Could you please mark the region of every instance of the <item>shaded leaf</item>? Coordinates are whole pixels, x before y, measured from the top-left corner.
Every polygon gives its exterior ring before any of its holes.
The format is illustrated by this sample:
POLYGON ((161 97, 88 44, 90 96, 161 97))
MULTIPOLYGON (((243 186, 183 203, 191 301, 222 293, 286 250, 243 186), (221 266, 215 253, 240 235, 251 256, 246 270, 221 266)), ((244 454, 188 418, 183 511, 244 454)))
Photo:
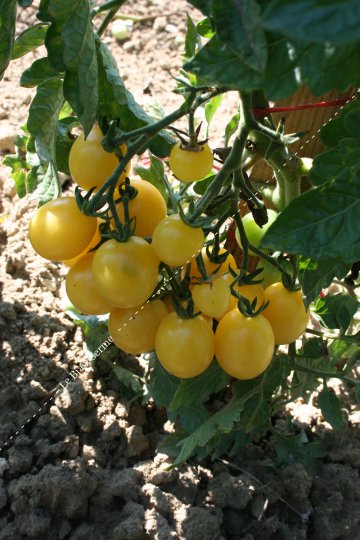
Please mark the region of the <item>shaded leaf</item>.
POLYGON ((317 261, 300 257, 299 267, 300 269, 300 281, 305 298, 305 306, 308 307, 319 295, 322 290, 330 286, 334 279, 335 278, 341 279, 346 276, 352 266, 336 259, 325 259, 317 261))
POLYGON ((38 86, 36 94, 30 106, 29 115, 27 126, 29 131, 34 138, 37 153, 41 161, 45 163, 55 159, 55 150, 56 128, 59 115, 63 102, 62 81, 58 79, 53 79, 45 82, 38 86))
POLYGON ((44 44, 45 40, 45 36, 48 28, 48 25, 44 23, 38 23, 23 31, 17 38, 15 41, 12 54, 12 59, 17 59, 34 50, 44 44))
POLYGON ((20 85, 29 88, 34 87, 50 79, 57 79, 62 76, 50 66, 47 56, 33 62, 31 66, 22 73, 20 80, 20 85))
POLYGON ((329 295, 324 298, 319 298, 316 304, 316 313, 320 319, 321 323, 327 328, 332 329, 341 329, 342 333, 346 331, 359 307, 359 303, 356 298, 354 298, 346 294, 337 294, 333 295, 329 295))
POLYGON ((278 31, 294 39, 305 40, 313 42, 348 43, 360 39, 360 5, 358 0, 345 0, 341 1, 327 0, 285 0, 274 0, 264 14, 263 24, 265 28, 272 31, 278 31))
POLYGON ((161 193, 166 201, 168 200, 168 193, 166 189, 164 180, 165 174, 163 163, 158 159, 154 156, 150 155, 150 167, 146 168, 140 165, 136 165, 134 168, 135 171, 140 177, 154 185, 161 193))
POLYGON ((314 442, 310 444, 304 432, 302 432, 296 435, 285 436, 275 433, 276 439, 275 449, 277 454, 277 461, 279 465, 283 464, 290 465, 296 463, 301 463, 306 467, 310 468, 311 471, 315 472, 317 465, 317 460, 325 456, 326 454, 326 449, 319 443, 314 442))
POLYGON ((16 0, 0 0, 0 80, 2 79, 5 71, 10 61, 12 55, 15 31, 16 13, 17 6, 16 4, 16 0))
POLYGON ((201 41, 197 31, 197 28, 193 21, 191 17, 187 13, 187 30, 185 38, 185 55, 184 53, 185 58, 189 58, 193 56, 198 48, 201 47, 201 41))
POLYGON ((325 386, 319 394, 317 398, 318 405, 320 406, 324 420, 330 424, 334 428, 332 429, 338 430, 342 428, 344 424, 344 421, 341 409, 341 403, 338 397, 325 386))
POLYGON ((39 167, 34 167, 31 172, 36 176, 36 182, 37 186, 35 190, 33 191, 33 195, 35 198, 39 198, 39 204, 40 206, 44 204, 50 200, 57 198, 60 194, 61 188, 57 172, 57 170, 51 160, 45 169, 44 165, 39 167))

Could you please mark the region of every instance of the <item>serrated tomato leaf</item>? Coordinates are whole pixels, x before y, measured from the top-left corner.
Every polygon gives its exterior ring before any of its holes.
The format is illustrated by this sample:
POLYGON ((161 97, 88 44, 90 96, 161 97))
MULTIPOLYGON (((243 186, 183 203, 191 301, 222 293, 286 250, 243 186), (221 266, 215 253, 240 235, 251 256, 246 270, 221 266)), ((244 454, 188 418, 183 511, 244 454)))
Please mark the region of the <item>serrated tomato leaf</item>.
POLYGON ((342 139, 339 148, 329 149, 315 158, 309 177, 311 181, 316 187, 295 198, 280 214, 275 222, 266 233, 260 246, 276 250, 299 254, 316 260, 327 259, 336 259, 346 264, 359 260, 360 256, 360 140, 352 139, 342 139))
POLYGON ((330 424, 334 428, 332 429, 338 430, 342 428, 344 424, 344 421, 341 409, 341 402, 338 397, 325 386, 319 394, 317 400, 319 406, 320 406, 324 420, 330 424))
POLYGON ((12 59, 17 59, 34 50, 44 44, 45 40, 45 36, 48 28, 48 24, 44 23, 38 23, 23 31, 17 38, 14 43, 12 55, 12 59))
POLYGON ((27 126, 28 130, 35 140, 36 151, 40 159, 44 163, 51 161, 55 161, 55 153, 56 127, 60 111, 63 104, 62 80, 58 79, 46 81, 38 86, 36 94, 30 106, 29 115, 27 126))
POLYGON ((328 295, 323 298, 319 298, 317 302, 315 311, 321 322, 326 328, 333 329, 339 329, 344 333, 348 328, 353 318, 359 307, 359 303, 357 299, 347 294, 340 294, 328 295))
POLYGON ((264 14, 263 23, 265 28, 272 31, 278 31, 294 39, 304 40, 313 42, 346 43, 352 42, 360 38, 360 3, 356 0, 345 0, 341 1, 327 0, 285 0, 273 0, 264 14))
POLYGON ((305 296, 305 306, 308 307, 319 295, 322 290, 330 286, 334 279, 335 278, 341 279, 345 277, 350 270, 351 266, 337 259, 325 259, 318 261, 301 257, 300 256, 299 265, 299 277, 303 292, 305 296))
POLYGON ((49 62, 47 57, 45 57, 34 61, 32 65, 23 72, 20 79, 20 85, 24 87, 31 88, 36 86, 50 79, 59 79, 62 75, 52 68, 49 62))
POLYGON ((10 61, 12 54, 14 42, 16 15, 17 4, 15 0, 0 0, 0 80, 1 80, 10 61))

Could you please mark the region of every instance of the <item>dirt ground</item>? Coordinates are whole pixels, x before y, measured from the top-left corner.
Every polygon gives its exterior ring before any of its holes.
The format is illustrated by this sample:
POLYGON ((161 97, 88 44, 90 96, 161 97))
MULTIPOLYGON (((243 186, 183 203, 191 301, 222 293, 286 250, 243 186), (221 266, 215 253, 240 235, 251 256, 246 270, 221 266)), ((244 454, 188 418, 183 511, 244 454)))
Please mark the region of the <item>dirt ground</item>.
MULTIPOLYGON (((292 406, 292 413, 311 441, 322 441, 328 450, 316 469, 310 471, 300 464, 275 467, 276 456, 271 436, 253 443, 229 463, 225 460, 196 462, 169 471, 170 458, 155 451, 169 427, 163 411, 150 406, 144 409, 138 402, 127 403, 120 394, 117 382, 107 366, 100 360, 92 366, 84 349, 81 331, 61 309, 62 285, 66 271, 61 265, 44 261, 34 253, 27 239, 27 225, 37 203, 28 198, 19 200, 6 167, 1 166, 0 171, 0 344, 0 540, 140 540, 144 539, 227 540, 304 540, 360 540, 360 442, 359 431, 360 415, 347 396, 348 389, 335 384, 334 388, 344 399, 345 430, 335 435, 324 421, 314 399, 308 405, 300 401, 292 406), (52 392, 83 361, 87 367, 64 391, 52 392)), ((168 112, 179 103, 179 97, 171 92, 183 45, 186 10, 198 16, 183 0, 172 3, 161 0, 139 0, 131 9, 133 14, 154 17, 134 26, 129 39, 120 46, 108 33, 105 38, 115 54, 130 89, 142 104, 156 98, 168 112), (152 97, 144 93, 144 88, 151 89, 152 97)), ((13 63, 0 85, 0 149, 3 154, 11 149, 14 137, 24 122, 33 91, 17 86, 20 73, 33 57, 41 57, 41 50, 13 63)), ((32 18, 34 8, 22 11, 19 30, 32 18)), ((231 100, 225 106, 225 114, 232 115, 231 100)))

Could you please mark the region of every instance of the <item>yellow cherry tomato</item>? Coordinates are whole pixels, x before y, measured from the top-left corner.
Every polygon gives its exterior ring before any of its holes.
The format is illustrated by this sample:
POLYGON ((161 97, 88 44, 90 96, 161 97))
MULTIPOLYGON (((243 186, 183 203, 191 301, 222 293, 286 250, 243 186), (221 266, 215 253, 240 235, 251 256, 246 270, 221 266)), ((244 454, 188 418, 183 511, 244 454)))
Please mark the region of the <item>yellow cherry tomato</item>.
POLYGON ((182 319, 175 313, 170 313, 161 322, 158 329, 155 340, 155 350, 158 358, 163 367, 171 374, 181 378, 189 378, 194 377, 202 373, 209 367, 214 355, 214 334, 209 324, 201 315, 190 319, 182 319))
POLYGON ((228 310, 230 304, 231 296, 230 288, 227 282, 223 279, 215 279, 211 282, 193 286, 192 291, 192 297, 194 302, 198 307, 200 311, 207 315, 218 319, 222 317, 228 310))
POLYGON ((155 252, 161 261, 171 266, 180 266, 184 265, 199 253, 204 243, 204 234, 201 228, 197 228, 191 227, 183 222, 179 214, 174 214, 167 217, 158 224, 153 234, 152 245, 155 252))
MULTIPOLYGON (((115 153, 106 152, 102 146, 101 141, 104 136, 99 126, 94 125, 87 138, 84 138, 84 134, 80 134, 72 145, 69 156, 69 167, 72 178, 83 189, 88 190, 93 187, 100 188, 111 175, 119 163, 119 160, 115 153)), ((120 181, 123 181, 130 172, 130 162, 120 176, 120 181)), ((120 152, 124 155, 127 149, 124 143, 120 147, 120 152)))
MULTIPOLYGON (((231 275, 229 271, 229 266, 234 270, 236 270, 237 266, 234 258, 231 253, 227 252, 224 248, 219 249, 219 255, 223 255, 226 251, 228 254, 225 261, 220 264, 211 261, 208 256, 205 248, 203 248, 201 252, 204 264, 206 270, 208 275, 216 272, 216 277, 224 276, 230 284, 234 279, 231 275)), ((196 260, 192 259, 190 266, 190 278, 195 282, 197 278, 201 278, 201 274, 198 268, 196 260)), ((183 278, 185 275, 185 269, 183 269, 182 274, 183 278)))
POLYGON ((133 236, 126 242, 118 242, 112 239, 107 241, 99 247, 94 256, 92 268, 96 285, 99 291, 109 303, 116 307, 125 308, 135 307, 146 302, 154 290, 158 282, 158 271, 159 261, 150 245, 144 239, 133 236))
POLYGON ((269 303, 268 307, 264 310, 263 314, 272 326, 274 332, 276 344, 288 344, 293 342, 301 336, 306 329, 310 316, 310 310, 306 311, 302 297, 302 290, 292 292, 285 288, 283 284, 279 282, 271 285, 264 290, 264 300, 269 303))
POLYGON ((165 303, 158 299, 153 301, 145 303, 144 305, 127 309, 116 309, 111 311, 108 325, 110 334, 116 346, 130 354, 141 354, 149 352, 155 348, 155 336, 160 323, 168 313, 165 303))
POLYGON ((225 315, 220 321, 216 330, 215 337, 215 355, 219 364, 226 373, 238 379, 251 379, 256 377, 262 373, 269 365, 273 356, 275 343, 274 336, 271 326, 265 317, 261 315, 254 317, 245 317, 240 313, 238 309, 234 309, 225 315))
POLYGON ((173 147, 170 153, 169 160, 169 166, 174 175, 181 181, 186 182, 192 182, 200 180, 206 176, 211 172, 213 165, 213 154, 208 144, 206 143, 193 149, 184 148, 180 142, 178 142, 173 147))
MULTIPOLYGON (((128 207, 130 218, 136 217, 136 222, 135 235, 141 237, 151 237, 156 227, 162 220, 166 218, 167 212, 167 207, 164 198, 158 189, 149 182, 139 179, 132 179, 130 185, 137 189, 137 193, 136 197, 128 202, 128 207)), ((123 223, 125 219, 123 204, 121 203, 117 206, 120 219, 123 223)))
POLYGON ((71 303, 81 312, 86 315, 100 315, 108 313, 114 308, 103 298, 99 292, 95 282, 92 270, 92 264, 95 253, 89 253, 80 258, 69 270, 66 279, 66 293, 71 303))
POLYGON ((63 261, 78 256, 89 244, 95 233, 97 225, 97 218, 85 216, 80 210, 74 197, 61 197, 48 202, 39 208, 31 219, 29 226, 29 239, 35 251, 41 256, 46 259, 54 261, 63 261))
POLYGON ((98 218, 97 220, 98 226, 92 239, 89 244, 78 256, 71 259, 65 260, 61 262, 67 266, 72 266, 82 257, 89 252, 99 244, 101 240, 101 236, 99 228, 99 226, 104 221, 98 218))

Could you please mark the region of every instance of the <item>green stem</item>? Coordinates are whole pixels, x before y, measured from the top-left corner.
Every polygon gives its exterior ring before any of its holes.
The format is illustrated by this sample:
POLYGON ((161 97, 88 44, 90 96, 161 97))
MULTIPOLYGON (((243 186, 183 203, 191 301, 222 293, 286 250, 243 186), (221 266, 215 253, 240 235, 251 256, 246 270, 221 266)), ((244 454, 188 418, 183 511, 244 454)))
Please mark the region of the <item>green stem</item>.
POLYGON ((194 211, 189 219, 193 220, 200 216, 219 193, 225 182, 235 169, 241 168, 243 151, 244 151, 250 128, 248 124, 252 116, 252 108, 251 95, 243 92, 239 92, 240 100, 239 108, 240 116, 240 120, 237 134, 232 148, 221 169, 217 174, 195 207, 194 211))
POLYGON ((328 372, 321 370, 313 369, 306 366, 299 365, 294 359, 293 365, 293 369, 296 370, 307 373, 310 373, 319 377, 320 378, 337 378, 344 381, 355 385, 360 384, 356 380, 349 377, 346 374, 337 372, 328 372))
POLYGON ((291 277, 288 272, 284 269, 278 261, 269 255, 265 253, 257 247, 249 243, 249 247, 251 251, 271 264, 278 269, 281 273, 283 275, 290 281, 291 281, 291 277))
POLYGON ((249 241, 246 234, 239 211, 238 203, 239 199, 239 191, 236 187, 233 190, 233 195, 231 201, 231 210, 239 232, 243 252, 243 256, 241 270, 242 273, 246 273, 248 269, 249 255, 249 241))
POLYGON ((125 5, 126 0, 110 0, 94 8, 92 11, 92 17, 94 17, 105 11, 116 9, 117 11, 124 3, 125 5))
POLYGON ((233 184, 238 188, 247 196, 249 200, 253 202, 256 208, 262 208, 264 207, 264 203, 259 199, 256 196, 246 183, 243 173, 241 168, 237 168, 239 169, 234 170, 234 177, 233 184))

